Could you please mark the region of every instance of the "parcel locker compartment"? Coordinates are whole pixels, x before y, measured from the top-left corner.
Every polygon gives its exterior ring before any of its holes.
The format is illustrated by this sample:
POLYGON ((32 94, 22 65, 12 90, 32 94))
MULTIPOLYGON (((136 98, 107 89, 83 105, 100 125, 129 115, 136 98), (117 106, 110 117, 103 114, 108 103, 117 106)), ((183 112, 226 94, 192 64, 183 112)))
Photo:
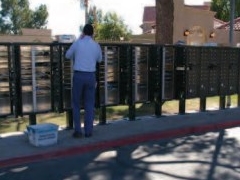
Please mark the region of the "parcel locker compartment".
POLYGON ((162 99, 166 100, 170 99, 174 99, 176 98, 175 91, 175 75, 174 62, 176 57, 177 57, 175 53, 176 53, 176 49, 173 48, 175 47, 170 46, 169 47, 165 47, 163 50, 164 58, 161 63, 162 63, 162 70, 161 74, 162 82, 162 99))
POLYGON ((43 56, 35 56, 35 61, 40 64, 41 63, 44 65, 50 63, 49 62, 50 57, 46 56, 42 57, 43 56), (45 63, 46 64, 44 64, 44 63, 45 63))
POLYGON ((6 73, 0 73, 0 82, 9 82, 9 75, 6 73))
POLYGON ((7 57, 6 59, 7 54, 3 52, 2 54, 1 52, 0 63, 0 115, 6 115, 11 114, 11 102, 9 78, 9 73, 8 64, 7 57))
POLYGON ((22 86, 22 99, 23 113, 29 113, 36 112, 49 111, 51 108, 51 90, 50 86, 46 85, 39 85, 39 83, 36 87, 34 86, 35 87, 28 85, 22 86))
POLYGON ((109 82, 107 83, 106 92, 106 104, 110 104, 108 105, 114 104, 118 104, 119 102, 119 87, 118 82, 109 82))
POLYGON ((136 91, 135 97, 135 101, 138 102, 144 102, 148 101, 148 84, 144 83, 140 84, 142 83, 136 85, 135 93, 136 91))
POLYGON ((72 107, 71 104, 71 88, 67 87, 65 87, 63 93, 64 95, 63 100, 65 109, 70 109, 72 107))
POLYGON ((40 112, 47 111, 51 110, 51 65, 49 53, 49 47, 47 48, 43 46, 21 46, 21 76, 22 108, 22 112, 26 114, 27 113, 35 113, 40 112), (42 49, 48 49, 45 51, 42 49))
POLYGON ((32 92, 23 92, 22 95, 22 101, 23 113, 41 112, 48 111, 51 109, 51 101, 48 101, 51 99, 51 95, 50 94, 42 96, 34 96, 34 93, 32 92))
POLYGON ((50 79, 50 72, 38 71, 36 73, 36 80, 44 80, 49 81, 50 79))
POLYGON ((48 62, 40 61, 36 61, 38 60, 34 59, 35 61, 35 64, 36 68, 45 68, 49 69, 51 66, 51 64, 48 59, 48 62))
POLYGON ((104 84, 102 87, 101 84, 99 88, 100 98, 99 96, 100 100, 100 105, 105 105, 105 89, 104 84))
POLYGON ((0 116, 3 116, 12 114, 12 102, 11 89, 10 74, 10 66, 9 68, 10 63, 8 57, 8 47, 6 46, 0 46, 0 116))
POLYGON ((239 52, 238 48, 236 49, 232 49, 228 47, 221 49, 221 57, 220 76, 220 94, 223 95, 230 95, 237 94, 239 87, 238 89, 239 83, 238 85, 239 77, 239 60, 238 62, 239 56, 239 52))
POLYGON ((135 47, 133 50, 134 61, 132 65, 133 72, 135 72, 133 75, 133 82, 135 85, 134 84, 133 89, 135 92, 135 101, 138 102, 144 102, 148 101, 148 60, 148 48, 144 46, 138 46, 140 47, 135 47))
POLYGON ((2 62, 0 59, 0 66, 1 70, 0 74, 1 74, 6 71, 8 71, 8 62, 2 60, 2 62))
POLYGON ((149 72, 148 71, 148 66, 147 62, 145 63, 138 63, 138 69, 136 69, 140 72, 142 72, 142 74, 149 72))
POLYGON ((32 86, 30 85, 24 85, 23 83, 22 88, 22 92, 32 92, 33 90, 32 86))
POLYGON ((138 73, 135 78, 136 81, 134 82, 139 83, 148 83, 148 76, 145 74, 141 72, 138 72, 138 73))
POLYGON ((118 81, 119 77, 118 64, 117 63, 114 65, 108 65, 107 68, 107 81, 118 81))
POLYGON ((115 105, 119 103, 119 73, 120 75, 119 68, 119 47, 111 46, 106 46, 103 48, 103 52, 104 64, 99 65, 99 82, 100 82, 99 86, 100 100, 100 104, 109 105, 115 105))
POLYGON ((3 87, 9 87, 9 81, 5 81, 7 80, 3 81, 0 81, 0 88, 3 87))
POLYGON ((213 96, 218 95, 219 91, 219 84, 220 76, 219 78, 220 72, 220 64, 219 60, 221 59, 221 53, 220 55, 217 49, 219 48, 205 48, 207 49, 202 49, 201 54, 202 59, 201 60, 200 74, 201 74, 200 78, 201 86, 200 93, 204 95, 205 96, 213 96))
POLYGON ((24 92, 23 90, 22 95, 22 109, 24 113, 29 113, 34 112, 33 103, 33 93, 32 91, 28 91, 24 92))
POLYGON ((22 62, 21 65, 21 73, 24 74, 32 74, 32 64, 31 66, 30 62, 22 62))
POLYGON ((50 84, 37 84, 36 91, 36 95, 39 96, 47 96, 51 94, 51 89, 50 84))
POLYGON ((11 114, 11 100, 10 96, 8 92, 0 92, 0 116, 2 115, 6 115, 11 114))
POLYGON ((44 95, 38 95, 38 94, 37 92, 36 102, 37 102, 36 106, 36 110, 39 112, 47 111, 51 110, 51 103, 50 98, 51 100, 51 94, 49 93, 44 93, 44 95))
POLYGON ((136 78, 135 76, 136 80, 136 83, 147 83, 148 81, 148 69, 147 64, 139 64, 137 65, 136 74, 136 78))
POLYGON ((50 75, 51 72, 49 71, 51 71, 49 67, 48 66, 46 67, 36 67, 35 70, 35 74, 37 79, 42 79, 49 80, 50 78, 51 73, 50 75))
POLYGON ((105 62, 105 67, 106 79, 107 77, 106 81, 108 82, 112 82, 120 80, 119 79, 119 64, 117 54, 117 49, 113 49, 114 54, 109 55, 109 51, 111 52, 111 50, 109 50, 108 49, 107 62, 105 62))
POLYGON ((68 60, 64 60, 62 64, 62 72, 63 70, 62 76, 63 80, 62 78, 63 84, 63 105, 64 109, 71 109, 72 105, 71 107, 71 103, 72 81, 73 72, 72 69, 72 61, 68 60))
POLYGON ((4 57, 4 59, 8 57, 8 51, 7 46, 1 46, 0 48, 0 63, 2 60, 1 59, 3 59, 4 57))

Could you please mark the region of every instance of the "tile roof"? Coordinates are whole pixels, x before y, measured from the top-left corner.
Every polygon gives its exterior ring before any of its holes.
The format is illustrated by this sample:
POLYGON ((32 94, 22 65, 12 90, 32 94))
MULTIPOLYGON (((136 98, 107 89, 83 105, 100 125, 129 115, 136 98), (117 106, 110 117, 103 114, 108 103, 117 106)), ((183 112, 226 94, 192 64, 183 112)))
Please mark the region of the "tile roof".
POLYGON ((226 23, 226 22, 223 21, 219 19, 215 18, 214 17, 214 22, 213 23, 214 29, 218 29, 218 27, 219 27, 226 23))
POLYGON ((225 24, 226 22, 216 18, 214 18, 214 22, 215 21, 221 24, 225 24))
MULTIPOLYGON (((235 19, 234 22, 233 30, 238 31, 240 31, 240 17, 239 17, 235 19)), ((227 22, 217 28, 218 29, 230 29, 230 22, 227 22)))

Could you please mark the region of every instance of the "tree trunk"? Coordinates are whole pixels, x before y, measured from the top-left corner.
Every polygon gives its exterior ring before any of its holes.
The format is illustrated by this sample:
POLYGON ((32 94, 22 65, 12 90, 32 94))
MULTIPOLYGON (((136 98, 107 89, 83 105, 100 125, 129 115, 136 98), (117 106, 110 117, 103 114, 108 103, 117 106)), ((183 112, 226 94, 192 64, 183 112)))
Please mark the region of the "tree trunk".
POLYGON ((156 0, 156 33, 155 40, 157 44, 173 44, 173 30, 174 12, 174 4, 173 0, 156 0))

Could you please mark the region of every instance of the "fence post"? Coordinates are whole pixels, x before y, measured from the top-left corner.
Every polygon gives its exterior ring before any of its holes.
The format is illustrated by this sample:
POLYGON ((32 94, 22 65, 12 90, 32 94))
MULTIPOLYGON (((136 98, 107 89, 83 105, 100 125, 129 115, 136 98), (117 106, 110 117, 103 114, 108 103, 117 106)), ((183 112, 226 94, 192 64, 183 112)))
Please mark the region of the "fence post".
POLYGON ((186 62, 187 64, 186 51, 186 47, 178 46, 176 46, 175 50, 175 54, 176 60, 175 58, 174 66, 176 71, 175 76, 175 88, 176 96, 179 100, 179 114, 185 114, 185 110, 186 92, 186 79, 187 67, 186 62))
POLYGON ((101 125, 105 125, 106 123, 106 106, 105 105, 99 108, 99 124, 101 125))
POLYGON ((70 109, 66 111, 66 119, 67 129, 73 129, 73 118, 72 109, 70 109))
POLYGON ((206 97, 200 97, 200 110, 201 112, 205 112, 206 110, 206 97))
POLYGON ((219 106, 221 110, 225 109, 226 100, 224 95, 220 95, 220 100, 219 98, 220 102, 219 100, 219 106))
POLYGON ((135 120, 135 96, 134 91, 135 93, 133 86, 134 88, 133 83, 135 83, 135 81, 133 79, 133 66, 134 64, 133 57, 132 53, 133 49, 131 45, 129 45, 127 49, 128 69, 128 75, 129 73, 128 82, 128 95, 129 99, 128 97, 129 114, 129 120, 131 121, 135 120))
POLYGON ((185 104, 186 99, 185 96, 185 92, 182 91, 180 95, 179 104, 179 114, 185 114, 186 105, 185 104))
POLYGON ((157 68, 158 76, 156 84, 157 82, 157 90, 158 90, 156 94, 155 101, 155 115, 156 117, 160 117, 162 114, 162 95, 163 79, 163 61, 165 61, 165 48, 164 48, 161 46, 157 46, 156 49, 156 58, 155 56, 157 63, 157 68))
POLYGON ((14 78, 13 76, 15 89, 14 95, 15 95, 14 101, 15 107, 15 115, 16 117, 21 116, 23 115, 22 104, 22 98, 21 93, 22 95, 21 88, 21 58, 20 45, 13 45, 13 58, 14 56, 13 65, 13 70, 15 73, 14 78))
POLYGON ((29 124, 31 125, 35 125, 37 121, 36 120, 36 114, 35 113, 31 113, 29 116, 29 124))

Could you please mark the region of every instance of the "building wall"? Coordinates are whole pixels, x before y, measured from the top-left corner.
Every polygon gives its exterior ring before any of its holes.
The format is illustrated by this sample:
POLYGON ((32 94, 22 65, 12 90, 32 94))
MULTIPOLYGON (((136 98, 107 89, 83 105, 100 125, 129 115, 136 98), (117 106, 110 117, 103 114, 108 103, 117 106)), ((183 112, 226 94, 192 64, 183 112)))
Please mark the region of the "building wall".
POLYGON ((3 43, 12 42, 10 43, 17 42, 36 42, 51 43, 53 41, 51 35, 51 30, 47 29, 21 29, 22 33, 19 35, 0 35, 0 44, 1 42, 3 43))
POLYGON ((189 30, 193 27, 196 26, 200 26, 205 31, 206 35, 206 40, 209 41, 209 36, 212 31, 213 33, 213 25, 215 12, 193 8, 185 6, 184 5, 184 0, 177 0, 179 1, 174 1, 174 30, 173 39, 174 43, 180 40, 183 41, 187 42, 187 36, 184 36, 184 32, 185 30, 189 30))
MULTIPOLYGON (((174 28, 173 39, 173 43, 180 41, 184 41, 187 42, 189 37, 188 36, 184 36, 184 32, 185 30, 189 30, 194 26, 201 26, 205 31, 206 43, 216 43, 220 45, 229 45, 229 30, 221 29, 214 29, 214 20, 215 12, 210 11, 206 10, 197 9, 189 7, 184 6, 184 0, 177 0, 179 1, 174 1, 174 28), (214 32, 215 36, 211 39, 210 34, 211 33, 214 32)), ((240 42, 240 34, 239 30, 234 32, 233 44, 235 45, 240 42)))
POLYGON ((127 43, 134 43, 141 44, 139 43, 148 44, 155 44, 155 34, 143 34, 139 35, 132 35, 131 40, 127 43))
MULTIPOLYGON (((231 44, 229 42, 229 32, 230 34, 229 30, 221 29, 216 29, 215 31, 215 35, 216 34, 214 38, 211 39, 212 42, 218 42, 219 45, 230 46, 231 44)), ((239 42, 240 44, 240 32, 238 31, 234 31, 233 34, 233 46, 236 46, 239 42)))

